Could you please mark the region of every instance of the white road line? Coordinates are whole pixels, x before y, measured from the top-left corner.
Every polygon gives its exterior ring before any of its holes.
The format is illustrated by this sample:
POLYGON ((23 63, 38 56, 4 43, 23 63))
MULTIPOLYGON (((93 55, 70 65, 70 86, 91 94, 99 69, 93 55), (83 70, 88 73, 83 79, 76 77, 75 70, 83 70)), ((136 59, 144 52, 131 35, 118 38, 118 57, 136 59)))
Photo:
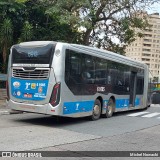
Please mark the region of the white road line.
POLYGON ((159 107, 160 109, 160 104, 151 104, 151 107, 159 107))
POLYGON ((143 117, 150 118, 155 116, 160 115, 160 113, 156 112, 155 113, 151 113, 143 116, 140 117, 143 117))
POLYGON ((150 112, 137 112, 139 113, 135 113, 127 115, 128 116, 132 117, 139 116, 150 112))

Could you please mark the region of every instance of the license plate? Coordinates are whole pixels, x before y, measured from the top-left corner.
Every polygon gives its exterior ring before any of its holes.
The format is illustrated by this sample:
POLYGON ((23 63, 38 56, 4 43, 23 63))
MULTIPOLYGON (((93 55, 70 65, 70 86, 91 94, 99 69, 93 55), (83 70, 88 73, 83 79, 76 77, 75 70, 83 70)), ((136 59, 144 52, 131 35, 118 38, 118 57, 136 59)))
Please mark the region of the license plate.
POLYGON ((24 97, 27 98, 32 98, 32 94, 24 94, 24 97))

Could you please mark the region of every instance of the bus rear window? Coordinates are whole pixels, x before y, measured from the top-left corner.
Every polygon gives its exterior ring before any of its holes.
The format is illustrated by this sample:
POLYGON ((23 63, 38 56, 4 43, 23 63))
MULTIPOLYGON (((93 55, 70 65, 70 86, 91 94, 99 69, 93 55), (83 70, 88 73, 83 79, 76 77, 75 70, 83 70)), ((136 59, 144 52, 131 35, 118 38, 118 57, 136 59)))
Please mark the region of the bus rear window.
POLYGON ((49 44, 45 46, 40 46, 36 47, 32 46, 28 47, 23 47, 19 45, 15 45, 12 50, 12 63, 15 64, 19 63, 22 64, 51 64, 55 48, 55 45, 53 44, 49 44))

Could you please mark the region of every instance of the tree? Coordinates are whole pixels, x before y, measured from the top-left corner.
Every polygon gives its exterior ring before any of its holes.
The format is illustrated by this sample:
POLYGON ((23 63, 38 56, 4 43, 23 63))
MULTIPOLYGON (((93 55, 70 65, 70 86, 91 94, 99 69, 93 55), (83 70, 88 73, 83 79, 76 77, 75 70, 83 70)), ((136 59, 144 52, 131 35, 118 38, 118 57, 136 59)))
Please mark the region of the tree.
POLYGON ((0 11, 1 9, 0 16, 0 54, 0 69, 2 72, 6 72, 7 62, 9 50, 13 42, 14 44, 17 40, 19 36, 19 27, 20 29, 23 23, 22 21, 23 21, 22 17, 24 16, 25 12, 24 8, 25 6, 24 4, 25 0, 22 3, 21 1, 23 0, 0 0, 0 11))
MULTIPOLYGON (((134 37, 136 36, 135 32, 135 28, 144 29, 147 25, 147 20, 143 17, 138 17, 135 13, 140 10, 144 10, 146 6, 148 8, 150 4, 156 2, 153 0, 65 0, 67 1, 59 0, 42 0, 46 4, 50 6, 46 12, 46 14, 52 15, 56 14, 59 18, 60 22, 63 24, 65 23, 70 25, 73 30, 79 30, 82 39, 81 43, 85 45, 96 45, 99 47, 108 48, 112 48, 115 44, 115 38, 118 42, 122 44, 126 44, 134 41, 134 37)), ((138 37, 143 35, 138 33, 138 37)))
POLYGON ((24 24, 24 25, 22 29, 21 35, 19 39, 19 42, 26 41, 31 41, 32 40, 34 36, 33 31, 33 27, 27 20, 24 24))
POLYGON ((4 72, 6 68, 6 64, 7 58, 8 48, 11 44, 12 42, 13 32, 13 28, 12 23, 10 19, 4 19, 4 20, 0 28, 0 42, 2 50, 3 60, 3 68, 4 72))
POLYGON ((29 0, 25 3, 26 9, 25 19, 32 25, 34 34, 33 40, 52 40, 57 41, 74 42, 77 31, 72 30, 71 26, 65 23, 65 24, 60 23, 59 21, 59 17, 56 15, 52 15, 46 14, 46 10, 48 7, 45 2, 43 3, 39 0, 29 0))
POLYGON ((26 19, 25 14, 26 16, 26 13, 25 4, 27 0, 0 0, 0 11, 1 9, 0 18, 0 24, 3 23, 4 19, 10 19, 13 27, 13 42, 16 42, 18 39, 21 33, 20 32, 20 31, 23 26, 23 24, 26 19))
POLYGON ((1 66, 3 66, 3 72, 6 72, 7 61, 9 52, 9 48, 10 48, 12 44, 16 44, 16 43, 24 41, 39 40, 48 40, 59 41, 72 42, 76 42, 78 36, 79 38, 79 32, 78 34, 77 30, 73 30, 69 24, 63 23, 63 24, 59 22, 59 16, 55 14, 56 15, 50 15, 46 13, 46 9, 48 9, 48 4, 44 2, 43 4, 41 0, 0 0, 0 11, 1 9, 0 15, 0 71, 2 71, 2 67, 1 66))

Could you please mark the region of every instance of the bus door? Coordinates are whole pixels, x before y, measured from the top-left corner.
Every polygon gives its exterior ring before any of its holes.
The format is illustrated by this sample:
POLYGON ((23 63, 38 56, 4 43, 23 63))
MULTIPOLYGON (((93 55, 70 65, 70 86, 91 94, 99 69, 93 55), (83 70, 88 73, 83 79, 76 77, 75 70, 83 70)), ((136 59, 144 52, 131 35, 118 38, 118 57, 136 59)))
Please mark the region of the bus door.
POLYGON ((137 72, 135 72, 131 71, 130 80, 130 92, 129 105, 130 107, 134 107, 135 105, 136 92, 137 80, 137 72))

